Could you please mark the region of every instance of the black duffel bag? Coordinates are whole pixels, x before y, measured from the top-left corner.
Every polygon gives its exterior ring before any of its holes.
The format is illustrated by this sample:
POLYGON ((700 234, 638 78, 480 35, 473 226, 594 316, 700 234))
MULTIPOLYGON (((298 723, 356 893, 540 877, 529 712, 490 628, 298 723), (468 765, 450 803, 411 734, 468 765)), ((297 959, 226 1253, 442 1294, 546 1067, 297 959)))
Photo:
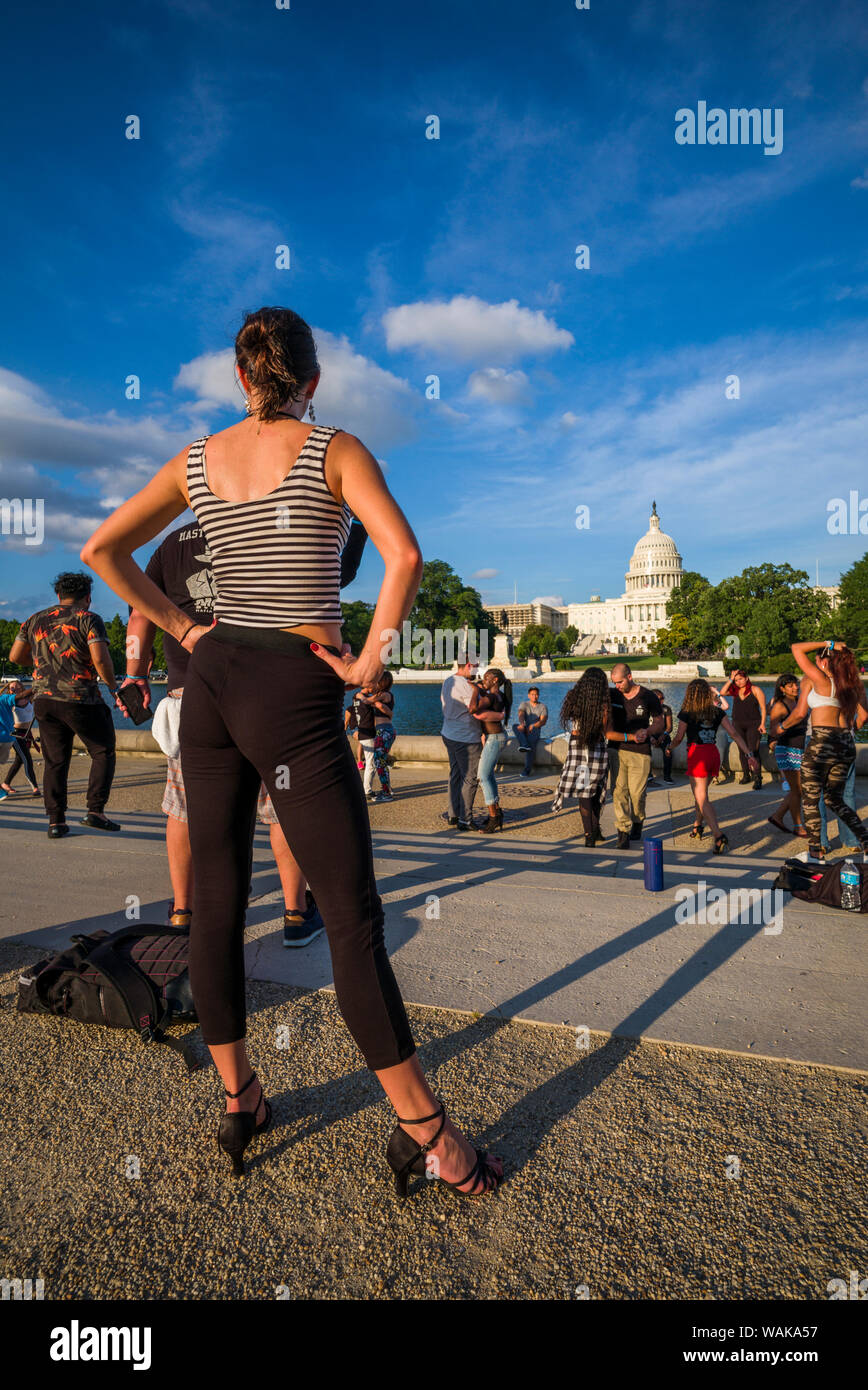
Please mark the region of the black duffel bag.
POLYGON ((162 1042, 182 1052, 192 1070, 192 1065, 182 1043, 165 1035, 165 1029, 173 1023, 197 1022, 188 975, 189 931, 163 926, 135 925, 110 934, 104 931, 71 937, 72 946, 40 963, 19 979, 17 1006, 18 1012, 47 1013, 87 1023, 136 1030, 144 1042, 162 1042))
MULTIPOLYGON (((842 888, 840 877, 843 860, 837 860, 829 864, 811 863, 794 858, 785 860, 772 886, 787 891, 800 900, 840 909, 842 905, 842 888)), ((856 867, 859 873, 860 913, 868 913, 868 865, 857 863, 856 867)))

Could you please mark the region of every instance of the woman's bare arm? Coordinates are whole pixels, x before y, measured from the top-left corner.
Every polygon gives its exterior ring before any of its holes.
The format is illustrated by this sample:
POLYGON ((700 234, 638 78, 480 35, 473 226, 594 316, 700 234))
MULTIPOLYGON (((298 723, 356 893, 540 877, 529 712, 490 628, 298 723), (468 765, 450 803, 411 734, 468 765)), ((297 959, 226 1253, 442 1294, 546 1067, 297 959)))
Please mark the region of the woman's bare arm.
POLYGON ((812 683, 810 677, 804 677, 800 684, 800 693, 798 701, 794 707, 780 722, 780 730, 784 731, 806 718, 809 712, 808 695, 811 689, 812 683))
POLYGON ((831 687, 828 677, 808 657, 807 653, 821 649, 828 645, 824 640, 820 642, 807 642, 795 643, 791 645, 791 651, 798 665, 802 671, 816 686, 820 694, 828 694, 831 687))
POLYGON ((334 437, 326 455, 326 481, 334 496, 341 497, 364 527, 385 564, 385 572, 368 636, 361 653, 354 658, 337 659, 319 647, 319 654, 351 683, 379 675, 383 668, 382 654, 391 632, 399 631, 413 604, 422 574, 422 556, 417 540, 404 515, 388 488, 375 458, 356 437, 342 432, 334 437))
POLYGON ((205 632, 206 626, 196 625, 192 630, 189 617, 173 604, 132 559, 133 552, 157 535, 167 525, 184 512, 189 504, 186 492, 186 449, 160 469, 145 487, 113 512, 87 541, 81 552, 81 560, 98 574, 111 589, 158 627, 177 640, 198 627, 205 632))

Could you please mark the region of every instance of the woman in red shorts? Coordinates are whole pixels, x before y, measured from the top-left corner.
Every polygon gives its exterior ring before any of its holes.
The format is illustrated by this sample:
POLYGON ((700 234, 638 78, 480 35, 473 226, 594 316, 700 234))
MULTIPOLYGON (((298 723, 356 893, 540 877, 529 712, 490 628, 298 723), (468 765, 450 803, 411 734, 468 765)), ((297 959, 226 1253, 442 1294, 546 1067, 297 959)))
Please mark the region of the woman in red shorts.
POLYGON ((708 682, 702 679, 695 679, 688 684, 681 709, 677 717, 677 732, 672 744, 673 750, 687 736, 687 769, 696 807, 696 817, 690 838, 701 840, 706 820, 714 837, 714 854, 721 854, 729 848, 728 838, 721 831, 708 795, 709 781, 718 775, 720 768, 720 755, 716 745, 717 730, 722 725, 725 731, 747 757, 749 764, 757 764, 740 732, 735 728, 724 711, 715 704, 715 694, 708 682))

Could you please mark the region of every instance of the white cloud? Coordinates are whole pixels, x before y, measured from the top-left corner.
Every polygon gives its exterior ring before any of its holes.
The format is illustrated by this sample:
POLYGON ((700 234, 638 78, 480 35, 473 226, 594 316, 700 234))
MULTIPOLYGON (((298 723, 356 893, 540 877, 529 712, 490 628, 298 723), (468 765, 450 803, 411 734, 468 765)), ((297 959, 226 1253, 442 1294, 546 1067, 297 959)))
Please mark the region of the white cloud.
POLYGON ((485 568, 475 571, 471 576, 472 579, 484 580, 493 578, 499 576, 500 570, 493 568, 485 568))
POLYGON ((525 373, 520 370, 510 372, 503 368, 495 367, 486 367, 478 370, 471 375, 468 381, 468 395, 472 398, 479 398, 496 405, 514 404, 529 396, 530 383, 525 373))
POLYGON ((852 178, 850 186, 857 189, 868 189, 868 167, 862 172, 862 175, 852 178))
POLYGON ((410 349, 454 358, 460 361, 498 358, 502 361, 513 361, 521 357, 564 350, 574 345, 573 335, 560 327, 541 311, 521 307, 516 299, 498 304, 491 304, 475 296, 456 295, 449 301, 419 301, 390 309, 383 316, 387 345, 392 352, 410 349))
MULTIPOLYGON (((372 448, 397 445, 411 438, 415 432, 415 413, 421 402, 421 393, 414 392, 408 383, 357 352, 346 337, 314 329, 322 375, 315 397, 317 421, 336 425, 358 436, 372 448)), ((243 410, 243 395, 236 383, 234 371, 234 349, 228 348, 216 352, 206 353, 181 366, 175 381, 176 388, 192 392, 201 404, 243 410)))
POLYGON ((535 604, 542 604, 551 607, 561 607, 565 606, 564 598, 560 595, 535 597, 531 602, 535 604))

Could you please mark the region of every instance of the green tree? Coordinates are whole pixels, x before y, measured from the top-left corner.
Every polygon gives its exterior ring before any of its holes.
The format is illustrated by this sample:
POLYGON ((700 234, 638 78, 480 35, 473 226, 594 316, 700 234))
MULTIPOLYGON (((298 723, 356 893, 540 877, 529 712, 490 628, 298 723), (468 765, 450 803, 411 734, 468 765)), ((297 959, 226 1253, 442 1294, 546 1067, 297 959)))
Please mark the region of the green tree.
POLYGON ((153 667, 158 670, 166 670, 166 661, 164 644, 162 631, 158 629, 155 635, 153 645, 153 667))
POLYGON ((342 623, 342 641, 349 643, 352 651, 355 656, 359 655, 366 640, 369 632, 375 608, 373 604, 357 600, 352 602, 343 602, 342 607, 343 614, 342 623))
POLYGON ((111 661, 116 672, 125 673, 126 667, 126 625, 117 613, 106 626, 111 661))
POLYGON ((688 619, 681 614, 674 614, 668 627, 659 630, 651 644, 651 653, 666 658, 672 661, 677 660, 682 650, 690 649, 690 636, 688 619))
POLYGON ((465 584, 448 563, 440 560, 424 562, 422 577, 416 599, 409 617, 412 627, 429 632, 433 643, 436 630, 455 631, 466 625, 470 631, 476 633, 477 651, 482 651, 483 641, 488 640, 488 650, 492 651, 497 628, 483 608, 481 597, 477 590, 465 584))
POLYGON ((515 647, 515 653, 518 660, 523 661, 533 655, 540 656, 551 655, 559 651, 557 637, 551 628, 542 624, 528 624, 523 630, 515 647))
POLYGON ((557 636, 557 650, 565 654, 569 654, 579 635, 578 629, 573 625, 567 625, 557 636))
POLYGON ((711 587, 710 581, 698 572, 692 571, 685 571, 682 575, 680 586, 673 591, 667 603, 666 614, 670 619, 676 616, 684 617, 689 621, 704 591, 711 587))
POLYGON ((831 617, 832 626, 850 646, 860 650, 868 647, 868 552, 841 577, 840 588, 840 607, 831 617))
POLYGON ((22 674, 30 670, 26 667, 22 667, 8 661, 9 651, 18 634, 21 623, 17 620, 0 619, 0 668, 8 675, 22 674))

